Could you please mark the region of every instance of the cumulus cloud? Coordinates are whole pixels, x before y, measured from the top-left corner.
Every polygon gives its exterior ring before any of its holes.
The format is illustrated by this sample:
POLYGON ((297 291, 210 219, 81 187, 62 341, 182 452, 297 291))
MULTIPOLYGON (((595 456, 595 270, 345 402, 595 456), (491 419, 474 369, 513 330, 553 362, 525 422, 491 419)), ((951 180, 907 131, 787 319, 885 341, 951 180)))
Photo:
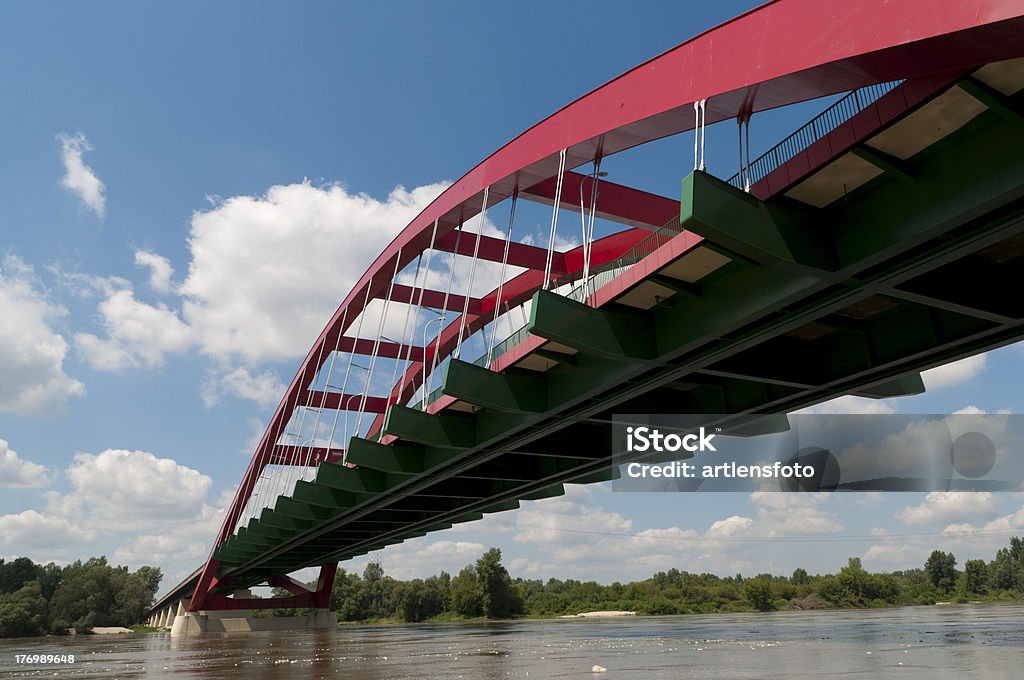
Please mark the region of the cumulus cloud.
POLYGON ((355 281, 395 235, 446 186, 441 183, 408 190, 398 186, 385 200, 348 192, 341 184, 320 187, 305 183, 272 186, 262 197, 238 196, 193 215, 189 242, 192 258, 188 274, 180 289, 185 298, 184 317, 198 332, 203 352, 216 357, 241 357, 247 361, 292 359, 303 355, 355 281))
POLYGON ((83 159, 84 152, 94 149, 83 133, 79 132, 73 135, 60 134, 57 138, 61 145, 62 160, 66 173, 59 184, 77 196, 82 203, 91 210, 102 220, 105 214, 105 185, 96 175, 92 168, 85 163, 83 159))
POLYGON ((162 303, 152 305, 138 300, 130 287, 112 287, 98 308, 101 323, 107 333, 105 339, 90 333, 79 333, 75 335, 75 344, 82 357, 96 370, 114 372, 142 366, 150 368, 162 366, 166 354, 181 354, 195 344, 192 329, 180 319, 177 313, 162 303))
POLYGON ((68 347, 67 342, 53 327, 54 322, 67 314, 65 309, 49 300, 32 268, 15 256, 7 255, 0 267, 0 313, 4 321, 0 328, 0 412, 10 412, 22 415, 35 415, 62 411, 66 408, 68 397, 84 395, 85 385, 65 374, 63 363, 68 347))
POLYGON ((255 374, 245 367, 238 367, 226 373, 222 373, 216 370, 211 370, 202 390, 202 397, 205 405, 209 408, 217 404, 225 394, 252 401, 265 408, 277 404, 285 390, 285 385, 274 371, 268 370, 255 374))
POLYGON ((193 570, 204 558, 234 493, 227 489, 211 501, 212 478, 172 459, 159 457, 149 452, 109 449, 96 454, 78 453, 64 472, 71 488, 68 492, 49 491, 44 494, 45 507, 0 517, 0 552, 29 556, 38 561, 74 559, 87 549, 112 556, 114 561, 134 568, 146 564, 162 567, 171 581, 193 570))
POLYGON ((171 280, 173 273, 173 269, 168 259, 152 252, 137 249, 135 253, 135 264, 149 269, 149 285, 156 292, 162 294, 170 293, 173 288, 171 280))
POLYGON ((948 491, 950 492, 935 491, 927 494, 922 502, 916 506, 908 506, 896 513, 896 518, 905 524, 910 525, 952 521, 952 520, 993 514, 996 510, 996 500, 992 493, 986 492, 948 491))
POLYGON ((0 439, 0 488, 33 488, 45 486, 50 480, 46 467, 20 458, 17 452, 9 448, 8 441, 0 439))
POLYGON ((980 374, 987 367, 987 354, 979 354, 925 371, 921 375, 927 390, 932 391, 968 382, 980 374))
POLYGON ((124 529, 132 528, 157 527, 170 519, 191 518, 202 505, 213 482, 210 477, 168 458, 159 458, 150 452, 108 449, 98 454, 77 453, 66 473, 73 487, 72 493, 59 498, 54 493, 50 497, 53 507, 68 509, 72 507, 85 508, 88 521, 96 527, 124 529))
POLYGON ((20 513, 0 516, 0 539, 15 552, 27 552, 33 549, 56 550, 57 554, 65 554, 68 548, 96 539, 96 532, 92 530, 83 530, 64 517, 45 515, 30 509, 20 513))

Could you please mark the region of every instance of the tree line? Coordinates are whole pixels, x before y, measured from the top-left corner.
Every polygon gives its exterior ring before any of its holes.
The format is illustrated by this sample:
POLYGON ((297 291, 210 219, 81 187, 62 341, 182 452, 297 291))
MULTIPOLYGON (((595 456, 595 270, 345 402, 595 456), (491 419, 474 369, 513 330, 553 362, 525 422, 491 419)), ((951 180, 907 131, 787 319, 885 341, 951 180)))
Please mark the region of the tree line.
POLYGON ((63 566, 54 564, 38 565, 28 558, 20 557, 8 562, 0 558, 0 637, 36 636, 46 634, 65 635, 71 627, 78 633, 86 633, 96 626, 130 626, 143 621, 162 579, 160 568, 144 566, 131 573, 126 566, 110 566, 104 556, 63 566))
MULTIPOLYGON (((352 622, 391 620, 409 622, 479 618, 549 617, 598 610, 626 610, 645 615, 660 615, 764 610, 880 607, 972 601, 1019 600, 1024 594, 1024 540, 1016 536, 989 561, 968 559, 960 570, 953 554, 935 549, 920 568, 875 574, 864 569, 859 558, 853 558, 836 574, 812 575, 800 567, 789 576, 765 574, 749 577, 691 573, 673 568, 641 581, 603 585, 593 581, 512 578, 501 562, 501 551, 493 547, 453 577, 443 571, 426 579, 398 580, 386 574, 379 563, 370 562, 361 575, 339 568, 329 602, 339 621, 352 622)), ((95 626, 130 626, 143 620, 161 581, 161 570, 144 566, 134 572, 108 564, 105 556, 64 566, 36 564, 26 557, 0 563, 0 637, 65 634, 70 627, 84 633, 95 626)), ((289 614, 294 610, 266 610, 260 615, 289 614)))
POLYGON ((501 562, 501 551, 493 547, 453 577, 444 571, 430 578, 401 581, 386 575, 379 563, 369 563, 361 576, 339 568, 330 603, 340 622, 391 620, 410 622, 472 618, 550 617, 599 610, 628 610, 644 615, 659 615, 789 609, 860 608, 975 601, 1019 600, 1024 592, 1024 540, 1016 536, 989 561, 968 560, 959 571, 955 555, 935 549, 920 568, 874 574, 864 569, 859 558, 853 558, 836 574, 812 575, 800 567, 789 576, 762 574, 751 577, 691 573, 673 568, 641 581, 603 585, 593 581, 511 578, 501 562))

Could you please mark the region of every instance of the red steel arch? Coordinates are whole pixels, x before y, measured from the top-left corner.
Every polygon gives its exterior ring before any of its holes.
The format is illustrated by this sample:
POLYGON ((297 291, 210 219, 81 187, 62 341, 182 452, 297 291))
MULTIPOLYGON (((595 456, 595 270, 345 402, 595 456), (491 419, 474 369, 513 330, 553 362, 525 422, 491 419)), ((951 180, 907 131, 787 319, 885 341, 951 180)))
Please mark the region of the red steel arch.
MULTIPOLYGON (((402 230, 359 279, 312 346, 276 410, 246 472, 214 544, 214 549, 230 534, 262 469, 267 465, 283 425, 302 401, 319 368, 318 359, 327 356, 363 309, 365 300, 384 297, 395 271, 399 271, 427 249, 436 220, 438 243, 479 212, 487 188, 489 207, 520 191, 538 201, 552 203, 551 178, 557 173, 559 154, 565 148, 569 169, 641 144, 694 129, 694 101, 707 100, 707 121, 712 123, 880 82, 931 75, 1019 56, 1024 29, 1020 0, 856 0, 829 3, 821 0, 774 0, 715 27, 630 70, 560 109, 501 147, 448 188, 402 230)), ((607 260, 618 256, 644 235, 637 225, 660 226, 678 211, 678 202, 609 183, 599 215, 634 227, 599 242, 607 260)), ((486 323, 496 304, 531 294, 545 283, 540 272, 532 269, 506 284, 508 291, 499 301, 495 291, 484 297, 467 325, 474 329, 486 323)), ((189 609, 199 609, 219 567, 211 552, 189 609)), ((407 388, 433 357, 430 349, 408 368, 407 388)), ((442 333, 441 356, 451 351, 457 332, 454 324, 442 333)), ((568 197, 583 178, 567 172, 568 197)), ((391 401, 408 397, 395 388, 391 401)), ((578 252, 569 252, 564 260, 581 259, 578 252)), ((571 274, 579 269, 565 265, 560 272, 571 274)))

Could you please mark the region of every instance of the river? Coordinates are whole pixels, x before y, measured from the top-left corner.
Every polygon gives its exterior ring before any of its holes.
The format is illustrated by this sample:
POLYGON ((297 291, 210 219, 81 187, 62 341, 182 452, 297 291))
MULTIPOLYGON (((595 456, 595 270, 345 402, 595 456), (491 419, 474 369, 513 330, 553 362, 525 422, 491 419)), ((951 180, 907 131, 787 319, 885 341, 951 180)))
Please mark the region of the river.
POLYGON ((343 626, 334 631, 279 633, 221 634, 172 639, 167 633, 0 640, 0 677, 150 678, 183 677, 236 679, 245 678, 383 680, 406 678, 493 680, 508 678, 588 678, 598 680, 676 678, 894 678, 913 679, 1024 678, 1024 604, 956 605, 878 610, 862 610, 500 622, 493 623, 343 626), (75 655, 73 664, 17 664, 16 654, 75 655), (607 673, 592 674, 593 665, 605 666, 607 673))

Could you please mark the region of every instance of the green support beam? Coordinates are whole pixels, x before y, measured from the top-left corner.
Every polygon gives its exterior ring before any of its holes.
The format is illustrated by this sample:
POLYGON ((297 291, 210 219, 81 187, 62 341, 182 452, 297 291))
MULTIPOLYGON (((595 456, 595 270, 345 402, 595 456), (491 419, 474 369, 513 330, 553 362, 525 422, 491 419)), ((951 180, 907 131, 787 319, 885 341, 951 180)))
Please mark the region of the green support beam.
POLYGON ((375 470, 360 468, 351 468, 339 463, 322 462, 317 468, 316 483, 343 491, 355 493, 375 494, 385 491, 390 485, 386 474, 375 470))
POLYGON ((493 410, 515 413, 539 413, 548 411, 547 388, 545 379, 541 376, 497 373, 481 366, 454 359, 447 364, 442 384, 443 393, 474 405, 493 410))
POLYGON ((311 505, 338 510, 343 510, 354 507, 362 498, 357 494, 339 490, 316 482, 308 482, 300 479, 295 485, 294 499, 311 505))
POLYGON ((546 290, 541 290, 533 295, 528 331, 533 334, 593 355, 618 360, 649 360, 655 357, 654 338, 646 314, 596 309, 546 290))
POLYGON ((406 474, 421 474, 425 468, 424 462, 425 450, 423 446, 398 443, 391 445, 386 445, 359 437, 351 437, 346 454, 346 462, 353 463, 360 467, 387 473, 406 474))
POLYGON ((1012 103, 1011 99, 977 79, 968 77, 958 83, 959 87, 992 110, 998 115, 1011 124, 1019 126, 1024 125, 1024 113, 1012 103))
POLYGON ((382 432, 397 437, 402 440, 414 442, 428 446, 447 448, 469 448, 476 444, 474 420, 471 416, 444 414, 431 414, 399 405, 394 405, 389 408, 382 432))
POLYGON ((926 391, 923 381, 919 373, 905 375, 890 381, 858 390, 855 395, 877 399, 918 395, 926 391))
POLYGON ((835 248, 826 230, 814 225, 804 216, 787 209, 764 203, 753 196, 703 171, 695 171, 683 179, 680 224, 683 228, 695 233, 749 261, 767 265, 782 262, 818 270, 833 271, 837 266, 835 248))
POLYGON ((850 149, 852 153, 886 173, 898 179, 911 182, 915 181, 915 177, 904 161, 895 157, 863 144, 859 144, 850 149))

